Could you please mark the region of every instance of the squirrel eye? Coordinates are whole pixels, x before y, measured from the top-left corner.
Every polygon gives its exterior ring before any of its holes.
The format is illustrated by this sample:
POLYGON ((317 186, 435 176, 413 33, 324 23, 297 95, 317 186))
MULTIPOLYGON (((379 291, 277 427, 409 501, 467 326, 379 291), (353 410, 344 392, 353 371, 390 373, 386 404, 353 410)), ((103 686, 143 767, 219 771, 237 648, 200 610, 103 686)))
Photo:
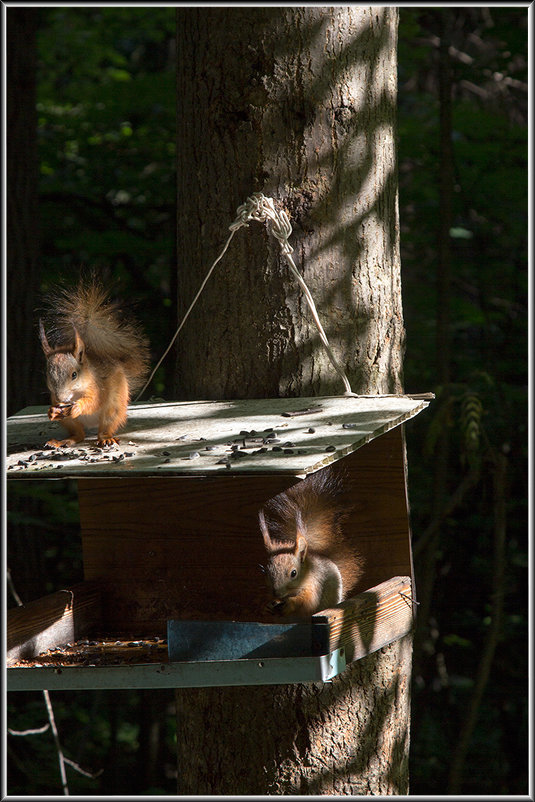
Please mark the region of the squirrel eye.
POLYGON ((74 380, 76 379, 78 374, 77 373, 76 371, 73 371, 71 379, 74 380))
POLYGON ((297 571, 296 569, 292 569, 292 570, 289 577, 294 578, 297 576, 297 571))

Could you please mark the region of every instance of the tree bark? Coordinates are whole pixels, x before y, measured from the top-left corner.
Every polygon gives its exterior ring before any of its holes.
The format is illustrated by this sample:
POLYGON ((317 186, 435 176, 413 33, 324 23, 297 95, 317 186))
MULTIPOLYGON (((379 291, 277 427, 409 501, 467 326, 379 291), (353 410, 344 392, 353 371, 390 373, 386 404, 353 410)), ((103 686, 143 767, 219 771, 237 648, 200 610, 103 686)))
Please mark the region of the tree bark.
MULTIPOLYGON (((238 206, 254 191, 276 198, 291 216, 294 258, 311 290, 335 353, 351 378, 354 391, 361 393, 396 392, 401 386, 403 328, 401 303, 395 138, 396 68, 396 9, 383 8, 262 8, 178 9, 178 219, 179 320, 187 308, 226 237, 238 206)), ((177 392, 183 398, 225 398, 342 393, 343 389, 320 344, 301 292, 281 256, 278 244, 260 224, 251 223, 248 231, 239 231, 201 296, 196 319, 204 322, 201 332, 192 322, 183 329, 177 345, 177 392)))
MULTIPOLYGON (((401 300, 395 135, 397 9, 350 6, 334 8, 177 8, 178 96, 178 297, 180 321, 226 238, 238 206, 252 193, 261 190, 289 213, 295 261, 310 288, 331 345, 355 392, 366 394, 398 392, 402 389, 403 326, 401 300)), ((406 794, 408 789, 409 699, 412 639, 406 638, 354 664, 332 682, 280 686, 177 691, 178 792, 182 794, 406 794)), ((262 224, 253 223, 236 234, 223 261, 217 267, 177 342, 177 398, 202 399, 342 394, 344 389, 324 351, 300 290, 289 273, 279 246, 262 224)))

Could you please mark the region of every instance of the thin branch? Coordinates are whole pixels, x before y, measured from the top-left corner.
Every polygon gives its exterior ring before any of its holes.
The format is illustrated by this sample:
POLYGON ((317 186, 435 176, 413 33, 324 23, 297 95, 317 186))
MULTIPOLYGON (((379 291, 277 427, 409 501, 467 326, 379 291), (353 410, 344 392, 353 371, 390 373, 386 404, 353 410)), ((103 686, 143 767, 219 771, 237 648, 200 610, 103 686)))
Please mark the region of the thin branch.
POLYGON ((90 772, 81 768, 79 764, 63 755, 64 762, 72 767, 76 771, 84 776, 89 777, 87 778, 95 779, 103 773, 103 768, 95 772, 90 772))
POLYGON ((15 601, 18 606, 23 606, 23 603, 21 599, 16 590, 12 580, 11 573, 9 568, 7 568, 7 581, 9 589, 15 601))
POLYGON ((7 730, 9 734, 16 736, 26 736, 30 735, 41 734, 47 731, 50 726, 49 722, 42 727, 34 729, 28 729, 23 731, 19 731, 8 728, 7 730))
MULTIPOLYGON (((50 728, 52 732, 57 752, 62 786, 64 795, 69 795, 69 791, 65 768, 65 764, 69 765, 77 772, 89 778, 94 779, 102 773, 102 770, 92 773, 83 769, 74 761, 68 758, 64 755, 55 721, 53 709, 48 690, 43 690, 43 695, 49 720, 49 723, 40 728, 19 731, 8 729, 8 733, 15 736, 24 736, 44 733, 50 728)), ((7 580, 10 591, 18 606, 23 606, 23 602, 17 592, 13 582, 9 568, 7 570, 7 580)))
POLYGON ((43 693, 55 744, 57 752, 60 771, 61 781, 64 795, 69 795, 69 791, 65 769, 65 760, 57 729, 53 710, 48 690, 43 690, 43 693))

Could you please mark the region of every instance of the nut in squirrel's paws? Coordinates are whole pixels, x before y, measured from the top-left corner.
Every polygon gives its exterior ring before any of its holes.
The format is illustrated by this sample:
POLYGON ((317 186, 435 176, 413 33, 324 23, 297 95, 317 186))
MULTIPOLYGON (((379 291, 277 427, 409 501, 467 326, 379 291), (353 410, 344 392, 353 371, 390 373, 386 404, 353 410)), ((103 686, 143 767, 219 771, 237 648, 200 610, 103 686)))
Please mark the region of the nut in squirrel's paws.
POLYGON ((60 419, 71 415, 72 407, 72 403, 66 403, 58 402, 58 403, 50 407, 48 411, 48 416, 50 420, 60 419))
POLYGON ((266 604, 266 611, 274 615, 282 615, 286 606, 286 599, 274 599, 266 604))

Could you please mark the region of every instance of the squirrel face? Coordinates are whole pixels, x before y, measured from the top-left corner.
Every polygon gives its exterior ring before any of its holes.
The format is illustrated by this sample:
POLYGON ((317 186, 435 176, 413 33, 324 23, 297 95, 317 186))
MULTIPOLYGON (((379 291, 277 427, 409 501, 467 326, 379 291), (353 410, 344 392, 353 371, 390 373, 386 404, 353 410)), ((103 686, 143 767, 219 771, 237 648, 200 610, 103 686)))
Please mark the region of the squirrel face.
POLYGON ((40 337, 43 350, 47 360, 47 385, 52 395, 61 403, 70 403, 83 395, 85 388, 85 378, 84 363, 85 351, 84 344, 75 328, 74 330, 75 338, 74 345, 70 348, 51 348, 47 341, 42 322, 40 322, 40 337))
POLYGON ((265 571, 266 577, 276 599, 282 599, 296 594, 302 583, 303 573, 306 568, 306 560, 308 548, 307 540, 302 533, 304 527, 299 511, 297 517, 297 529, 295 541, 282 541, 272 540, 268 529, 263 511, 259 512, 259 520, 265 546, 269 556, 265 571))
POLYGON ((287 548, 283 546, 279 550, 271 552, 266 568, 266 574, 275 599, 283 599, 294 594, 300 588, 302 581, 302 574, 308 547, 305 538, 298 534, 294 545, 287 548))
POLYGON ((47 363, 47 385, 52 394, 62 403, 69 403, 75 400, 83 394, 84 388, 84 369, 82 364, 70 353, 56 353, 48 358, 47 363))

